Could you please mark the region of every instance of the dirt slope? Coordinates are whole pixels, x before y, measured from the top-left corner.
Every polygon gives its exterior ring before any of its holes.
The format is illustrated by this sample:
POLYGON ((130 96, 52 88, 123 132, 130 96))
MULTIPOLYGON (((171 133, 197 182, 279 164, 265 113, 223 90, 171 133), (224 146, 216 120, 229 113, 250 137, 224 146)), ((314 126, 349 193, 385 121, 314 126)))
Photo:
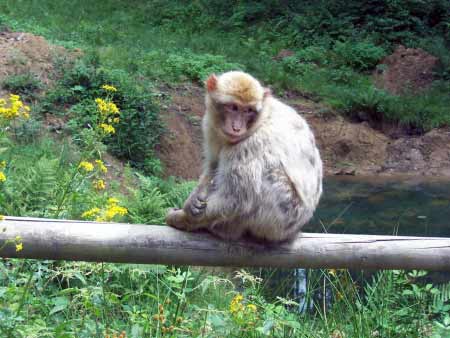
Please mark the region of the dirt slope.
MULTIPOLYGON (((27 74, 31 73, 35 76, 45 85, 51 84, 52 79, 52 75, 54 71, 54 61, 59 57, 66 57, 70 55, 64 48, 50 44, 42 37, 27 33, 2 31, 0 34, 0 84, 7 78, 12 75, 27 74)), ((0 95, 4 95, 5 93, 0 86, 0 95)))
MULTIPOLYGON (((323 107, 313 102, 300 98, 288 98, 285 102, 295 107, 300 114, 308 121, 315 133, 324 162, 326 175, 397 175, 395 174, 434 176, 450 176, 450 129, 437 129, 421 136, 413 136, 405 135, 394 138, 372 128, 366 123, 353 123, 335 114, 322 114, 323 107)), ((197 86, 188 84, 173 88, 166 88, 162 90, 173 98, 173 102, 162 110, 162 115, 169 128, 170 133, 164 136, 159 153, 162 160, 166 167, 166 174, 186 178, 197 178, 201 170, 201 133, 200 120, 204 109, 203 89, 197 86)))

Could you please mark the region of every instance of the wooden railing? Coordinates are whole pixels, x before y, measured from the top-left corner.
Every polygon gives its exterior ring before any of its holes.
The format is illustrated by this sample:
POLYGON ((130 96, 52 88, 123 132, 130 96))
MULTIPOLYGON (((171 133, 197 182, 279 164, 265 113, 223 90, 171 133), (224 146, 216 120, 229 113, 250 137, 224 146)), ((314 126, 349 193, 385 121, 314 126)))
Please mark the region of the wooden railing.
POLYGON ((231 266, 328 268, 389 269, 420 269, 450 271, 450 238, 386 236, 303 233, 290 244, 271 246, 242 241, 228 242, 217 239, 206 233, 187 233, 166 226, 107 223, 15 217, 6 217, 0 224, 0 257, 112 262, 212 266, 231 266), (17 251, 14 243, 3 244, 15 238, 20 235, 23 250, 17 251))

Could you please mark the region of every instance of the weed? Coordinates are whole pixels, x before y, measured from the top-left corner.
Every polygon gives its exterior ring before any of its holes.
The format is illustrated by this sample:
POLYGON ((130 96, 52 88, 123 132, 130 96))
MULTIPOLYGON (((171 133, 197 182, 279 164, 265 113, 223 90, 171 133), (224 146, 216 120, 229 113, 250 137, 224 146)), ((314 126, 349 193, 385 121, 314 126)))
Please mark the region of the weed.
POLYGON ((12 93, 16 93, 23 96, 24 98, 29 100, 31 99, 35 99, 38 90, 42 89, 42 83, 34 74, 30 73, 24 73, 26 74, 12 75, 8 76, 3 82, 2 84, 5 89, 12 93))

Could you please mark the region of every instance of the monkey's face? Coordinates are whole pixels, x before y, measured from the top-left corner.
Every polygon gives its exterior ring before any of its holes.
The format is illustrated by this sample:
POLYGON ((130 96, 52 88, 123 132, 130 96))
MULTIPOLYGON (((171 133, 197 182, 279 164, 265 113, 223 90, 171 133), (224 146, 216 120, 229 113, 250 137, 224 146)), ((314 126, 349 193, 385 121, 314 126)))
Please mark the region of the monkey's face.
POLYGON ((271 94, 269 91, 264 89, 258 81, 248 74, 237 71, 233 71, 222 74, 218 77, 213 74, 208 78, 205 84, 207 91, 207 104, 213 117, 215 130, 219 130, 225 140, 231 144, 237 144, 250 135, 257 127, 257 122, 260 118, 264 98, 271 94))
POLYGON ((258 113, 254 107, 250 105, 244 105, 236 103, 226 103, 219 106, 221 122, 220 123, 221 130, 225 138, 230 143, 235 145, 247 137, 251 128, 254 124, 258 116, 258 113))

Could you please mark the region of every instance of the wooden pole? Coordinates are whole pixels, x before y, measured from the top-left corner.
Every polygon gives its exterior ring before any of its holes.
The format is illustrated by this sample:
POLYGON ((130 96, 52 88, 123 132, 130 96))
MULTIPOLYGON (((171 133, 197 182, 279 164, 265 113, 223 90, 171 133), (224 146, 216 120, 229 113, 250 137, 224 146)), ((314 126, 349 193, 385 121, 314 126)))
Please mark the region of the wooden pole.
POLYGON ((314 268, 401 269, 420 269, 450 271, 450 238, 351 235, 303 233, 292 243, 272 247, 246 242, 224 242, 205 233, 187 233, 166 226, 101 223, 77 221, 11 217, 7 217, 0 224, 0 245, 17 236, 21 237, 24 249, 16 253, 15 243, 7 244, 0 252, 0 257, 114 262, 210 266, 246 266, 291 268, 295 267, 314 268))

